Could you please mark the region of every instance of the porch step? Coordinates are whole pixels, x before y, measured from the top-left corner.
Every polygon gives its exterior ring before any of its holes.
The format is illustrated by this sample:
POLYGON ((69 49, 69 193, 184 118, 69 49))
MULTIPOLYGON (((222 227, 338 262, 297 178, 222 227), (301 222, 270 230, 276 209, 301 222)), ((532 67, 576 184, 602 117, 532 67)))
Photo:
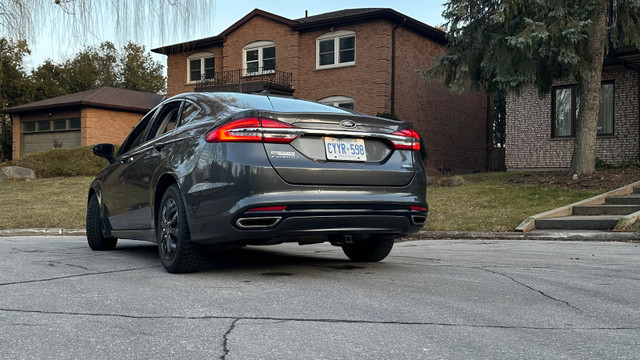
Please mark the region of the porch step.
POLYGON ((623 215, 602 215, 598 216, 572 216, 552 218, 540 219, 536 219, 536 228, 541 229, 551 229, 574 230, 610 230, 614 228, 623 215))
POLYGON ((605 200, 605 204, 624 205, 640 205, 640 192, 639 194, 635 194, 619 196, 611 196, 606 198, 605 200))
POLYGON ((573 206, 573 215, 593 216, 598 215, 628 215, 638 211, 640 211, 640 205, 619 205, 612 204, 608 205, 591 205, 573 206))
POLYGON ((640 186, 637 186, 633 187, 633 193, 636 194, 640 194, 640 186))

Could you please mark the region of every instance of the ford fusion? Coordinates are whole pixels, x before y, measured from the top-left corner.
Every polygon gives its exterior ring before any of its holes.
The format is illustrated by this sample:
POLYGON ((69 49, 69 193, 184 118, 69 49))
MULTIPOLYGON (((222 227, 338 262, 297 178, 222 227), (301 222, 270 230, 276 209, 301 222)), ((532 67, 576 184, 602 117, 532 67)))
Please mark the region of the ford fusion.
POLYGON ((93 147, 93 153, 110 161, 90 185, 86 220, 87 240, 92 250, 109 250, 115 248, 118 238, 144 240, 157 243, 161 262, 169 273, 196 272, 204 260, 203 249, 227 248, 295 242, 302 244, 326 242, 341 247, 348 258, 358 262, 382 261, 390 252, 396 238, 420 231, 427 217, 425 172, 420 159, 420 138, 410 123, 370 116, 313 102, 278 96, 231 93, 185 93, 165 100, 141 119, 115 154, 113 144, 98 144, 93 147))

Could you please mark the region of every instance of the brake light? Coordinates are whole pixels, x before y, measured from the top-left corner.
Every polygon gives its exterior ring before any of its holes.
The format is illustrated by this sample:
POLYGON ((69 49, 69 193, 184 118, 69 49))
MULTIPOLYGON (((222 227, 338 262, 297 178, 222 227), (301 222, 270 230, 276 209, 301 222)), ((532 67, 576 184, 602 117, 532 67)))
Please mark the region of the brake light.
POLYGON ((423 212, 428 210, 427 209, 426 207, 418 206, 410 206, 410 210, 413 211, 419 211, 423 212))
POLYGON ((401 136, 407 138, 402 140, 392 140, 393 145, 396 150, 405 150, 420 151, 420 138, 418 133, 414 130, 409 128, 395 132, 391 135, 401 136))
POLYGON ((286 208, 286 206, 269 206, 267 207, 263 207, 253 208, 246 211, 248 212, 267 211, 284 211, 286 208))
POLYGON ((270 131, 265 129, 291 129, 295 126, 274 120, 257 118, 244 118, 236 120, 208 132, 205 137, 208 142, 254 142, 277 143, 289 143, 297 137, 298 135, 284 132, 270 131))

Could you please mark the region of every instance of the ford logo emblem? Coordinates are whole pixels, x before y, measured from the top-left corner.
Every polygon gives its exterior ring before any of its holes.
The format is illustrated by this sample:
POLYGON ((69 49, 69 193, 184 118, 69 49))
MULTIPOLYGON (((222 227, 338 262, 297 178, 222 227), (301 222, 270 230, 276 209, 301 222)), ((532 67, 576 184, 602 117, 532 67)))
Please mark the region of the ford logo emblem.
POLYGON ((344 119, 346 120, 341 120, 339 124, 341 127, 350 129, 356 127, 356 122, 352 120, 348 120, 344 119))

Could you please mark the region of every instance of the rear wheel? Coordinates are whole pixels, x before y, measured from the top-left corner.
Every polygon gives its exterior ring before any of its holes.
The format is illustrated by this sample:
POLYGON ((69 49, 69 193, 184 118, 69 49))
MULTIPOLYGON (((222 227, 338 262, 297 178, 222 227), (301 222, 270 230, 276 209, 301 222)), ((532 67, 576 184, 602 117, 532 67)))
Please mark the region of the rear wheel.
POLYGON ((173 273, 197 272, 201 261, 201 257, 195 244, 191 243, 190 231, 188 226, 184 204, 177 185, 173 184, 167 189, 162 199, 157 219, 157 239, 160 258, 163 265, 168 272, 173 273))
POLYGON ((367 240, 341 246, 345 254, 350 260, 357 262, 377 262, 382 260, 388 256, 394 244, 394 239, 389 237, 373 237, 367 240))
POLYGON ((99 251, 102 250, 110 250, 114 249, 117 243, 118 238, 105 238, 103 234, 103 222, 100 215, 99 206, 97 195, 93 194, 88 202, 86 222, 86 234, 88 243, 91 249, 99 251))

